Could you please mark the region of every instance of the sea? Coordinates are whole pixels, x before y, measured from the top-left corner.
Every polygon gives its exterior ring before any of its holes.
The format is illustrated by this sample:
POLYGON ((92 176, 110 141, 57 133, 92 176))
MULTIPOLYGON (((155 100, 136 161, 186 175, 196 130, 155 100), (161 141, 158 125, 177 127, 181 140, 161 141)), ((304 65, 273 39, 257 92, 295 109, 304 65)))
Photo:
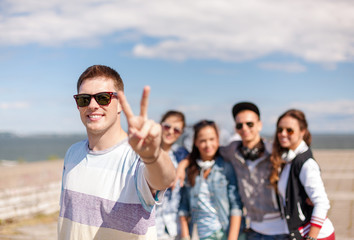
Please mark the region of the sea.
POLYGON ((82 134, 67 134, 63 135, 57 134, 50 134, 32 135, 20 136, 15 134, 7 133, 0 133, 0 161, 9 161, 28 162, 50 160, 60 159, 64 158, 66 152, 71 145, 79 141, 86 139, 86 135, 82 134))
MULTIPOLYGON (((57 134, 51 134, 33 135, 21 136, 10 133, 0 133, 0 161, 5 162, 17 161, 18 162, 27 162, 51 160, 64 158, 67 149, 74 143, 86 139, 86 134, 67 134, 63 135, 57 134)), ((314 149, 354 149, 354 134, 313 134, 312 147, 314 149)), ((265 138, 271 140, 271 136, 265 136, 265 138)))

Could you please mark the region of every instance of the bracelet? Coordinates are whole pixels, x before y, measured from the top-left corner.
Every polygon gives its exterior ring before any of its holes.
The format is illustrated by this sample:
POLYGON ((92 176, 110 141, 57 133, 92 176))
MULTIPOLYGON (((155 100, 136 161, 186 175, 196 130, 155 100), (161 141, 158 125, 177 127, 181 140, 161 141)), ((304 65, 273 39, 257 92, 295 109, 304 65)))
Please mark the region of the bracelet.
POLYGON ((318 239, 307 235, 305 238, 306 239, 312 240, 316 240, 318 239))
POLYGON ((145 162, 142 158, 142 160, 145 165, 149 165, 155 163, 158 159, 161 153, 161 148, 160 148, 157 156, 154 160, 150 162, 145 162))
POLYGON ((142 162, 146 165, 152 164, 156 162, 158 160, 158 156, 156 159, 150 162, 146 162, 142 160, 142 162))

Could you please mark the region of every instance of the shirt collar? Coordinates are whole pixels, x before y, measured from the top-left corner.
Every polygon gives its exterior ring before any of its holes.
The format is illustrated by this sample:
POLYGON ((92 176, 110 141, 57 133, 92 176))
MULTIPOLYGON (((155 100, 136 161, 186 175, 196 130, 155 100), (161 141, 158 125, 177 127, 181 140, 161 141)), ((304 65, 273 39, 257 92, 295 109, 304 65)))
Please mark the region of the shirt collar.
POLYGON ((288 151, 283 153, 282 156, 282 157, 286 162, 290 162, 298 155, 308 150, 308 148, 309 148, 305 142, 305 141, 302 140, 298 147, 294 150, 289 149, 288 151))

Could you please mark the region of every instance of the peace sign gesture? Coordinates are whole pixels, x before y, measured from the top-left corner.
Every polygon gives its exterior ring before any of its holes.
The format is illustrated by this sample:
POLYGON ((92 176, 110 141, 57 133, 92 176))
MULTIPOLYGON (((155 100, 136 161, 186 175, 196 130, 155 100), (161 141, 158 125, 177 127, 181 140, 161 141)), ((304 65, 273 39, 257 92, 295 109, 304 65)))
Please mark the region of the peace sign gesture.
POLYGON ((149 120, 147 115, 149 94, 150 92, 150 87, 145 85, 143 92, 140 104, 140 114, 135 116, 123 92, 121 91, 118 92, 118 98, 126 117, 128 124, 128 129, 129 143, 135 152, 139 154, 146 164, 154 162, 158 157, 160 153, 161 135, 161 126, 152 120, 149 120))

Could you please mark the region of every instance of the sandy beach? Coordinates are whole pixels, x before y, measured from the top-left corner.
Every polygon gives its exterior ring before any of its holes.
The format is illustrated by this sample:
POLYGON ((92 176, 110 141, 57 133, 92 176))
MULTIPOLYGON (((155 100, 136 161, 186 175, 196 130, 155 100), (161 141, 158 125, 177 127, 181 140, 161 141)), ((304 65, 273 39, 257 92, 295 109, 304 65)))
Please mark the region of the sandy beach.
MULTIPOLYGON (((323 180, 325 184, 327 193, 331 203, 331 208, 329 211, 328 216, 334 224, 336 232, 336 239, 343 240, 354 239, 354 229, 353 225, 354 215, 354 150, 314 150, 314 156, 321 166, 323 180)), ((60 189, 60 183, 62 171, 63 160, 54 160, 50 161, 29 163, 24 163, 13 165, 0 165, 0 194, 12 189, 19 189, 43 186, 43 188, 49 184, 55 187, 56 192, 54 196, 58 196, 60 189)), ((41 212, 31 217, 20 217, 16 219, 5 220, 0 218, 0 239, 20 239, 27 240, 31 239, 46 240, 56 239, 56 225, 57 209, 53 209, 52 213, 41 212)))

